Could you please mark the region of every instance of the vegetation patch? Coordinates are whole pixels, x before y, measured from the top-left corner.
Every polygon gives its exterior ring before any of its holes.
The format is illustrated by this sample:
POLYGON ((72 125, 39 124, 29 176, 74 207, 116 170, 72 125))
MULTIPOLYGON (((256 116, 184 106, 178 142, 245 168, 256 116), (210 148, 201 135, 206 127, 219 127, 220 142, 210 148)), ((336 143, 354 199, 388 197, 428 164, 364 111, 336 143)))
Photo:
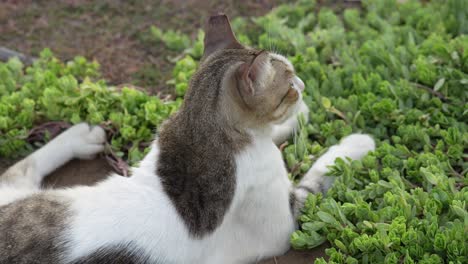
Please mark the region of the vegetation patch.
MULTIPOLYGON (((371 134, 377 140, 377 149, 360 161, 346 162, 338 159, 329 174, 338 178, 326 196, 310 195, 300 218, 301 228, 291 236, 292 247, 309 250, 328 240, 333 247, 326 250, 329 260, 319 259, 317 263, 467 263, 468 203, 467 173, 468 165, 468 124, 468 2, 464 0, 433 1, 428 2, 379 0, 363 2, 362 8, 336 13, 324 7, 317 13, 312 1, 302 1, 292 5, 281 5, 265 16, 250 19, 234 19, 232 23, 241 42, 288 55, 306 84, 305 99, 311 110, 308 124, 303 124, 294 139, 282 148, 292 180, 298 179, 327 148, 351 133, 360 132, 371 134)), ((79 57, 68 63, 59 62, 48 50, 43 51, 39 60, 27 69, 16 59, 0 64, 0 156, 24 155, 53 131, 54 124, 73 123, 84 121, 105 126, 109 136, 108 156, 119 165, 125 160, 135 164, 144 155, 146 146, 162 121, 178 109, 190 77, 196 69, 203 45, 201 32, 196 40, 191 40, 181 33, 152 28, 153 38, 182 54, 176 60, 170 85, 174 86, 178 97, 172 101, 163 100, 135 89, 110 87, 98 77, 98 64, 79 57)))

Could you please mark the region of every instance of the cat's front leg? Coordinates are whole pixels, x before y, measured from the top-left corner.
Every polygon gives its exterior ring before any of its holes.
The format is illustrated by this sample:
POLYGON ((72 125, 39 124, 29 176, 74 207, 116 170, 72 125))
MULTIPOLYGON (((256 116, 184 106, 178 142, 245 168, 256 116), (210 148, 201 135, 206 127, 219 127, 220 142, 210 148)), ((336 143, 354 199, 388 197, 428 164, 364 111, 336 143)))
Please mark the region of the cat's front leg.
POLYGON ((289 139, 299 127, 299 123, 298 116, 302 114, 305 118, 305 122, 308 122, 309 110, 308 106, 306 105, 304 101, 301 101, 295 114, 289 118, 284 122, 280 124, 274 125, 272 134, 273 142, 278 146, 280 145, 289 139))
POLYGON ((375 142, 369 135, 363 134, 352 134, 342 139, 340 143, 329 148, 328 151, 317 160, 300 182, 294 189, 293 194, 295 200, 294 203, 294 213, 297 215, 302 207, 309 193, 320 193, 318 192, 326 193, 332 185, 334 181, 334 177, 326 176, 324 175, 329 171, 328 166, 333 165, 336 159, 339 158, 345 159, 347 156, 353 160, 358 160, 364 157, 369 151, 373 151, 375 148, 375 142))

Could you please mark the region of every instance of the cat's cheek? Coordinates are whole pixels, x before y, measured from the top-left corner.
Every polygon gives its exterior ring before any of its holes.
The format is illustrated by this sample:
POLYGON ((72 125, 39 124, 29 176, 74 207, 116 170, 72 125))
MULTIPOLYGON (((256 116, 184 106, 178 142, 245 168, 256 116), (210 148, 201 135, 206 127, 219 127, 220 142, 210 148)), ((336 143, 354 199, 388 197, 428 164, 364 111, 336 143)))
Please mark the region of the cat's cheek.
POLYGON ((280 109, 278 109, 276 114, 274 114, 278 117, 272 122, 276 125, 281 124, 293 116, 298 112, 300 106, 300 102, 303 100, 297 100, 297 101, 294 105, 290 105, 286 106, 286 105, 280 109), (287 109, 283 109, 286 107, 287 107, 287 109))

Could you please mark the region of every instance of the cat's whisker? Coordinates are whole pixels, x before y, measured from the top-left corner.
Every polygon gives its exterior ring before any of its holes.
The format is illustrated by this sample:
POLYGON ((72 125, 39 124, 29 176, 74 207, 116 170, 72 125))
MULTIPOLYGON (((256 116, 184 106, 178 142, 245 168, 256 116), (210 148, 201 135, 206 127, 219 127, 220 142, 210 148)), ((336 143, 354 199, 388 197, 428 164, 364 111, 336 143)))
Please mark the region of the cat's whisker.
POLYGON ((272 42, 272 51, 273 49, 274 53, 279 54, 278 51, 277 47, 276 47, 274 42, 272 42))
POLYGON ((268 21, 267 28, 267 38, 269 49, 270 50, 272 50, 271 33, 270 24, 270 21, 268 21))
POLYGON ((294 133, 293 136, 294 134, 293 138, 294 146, 294 151, 296 155, 298 154, 297 151, 298 131, 298 127, 294 127, 293 129, 294 133))

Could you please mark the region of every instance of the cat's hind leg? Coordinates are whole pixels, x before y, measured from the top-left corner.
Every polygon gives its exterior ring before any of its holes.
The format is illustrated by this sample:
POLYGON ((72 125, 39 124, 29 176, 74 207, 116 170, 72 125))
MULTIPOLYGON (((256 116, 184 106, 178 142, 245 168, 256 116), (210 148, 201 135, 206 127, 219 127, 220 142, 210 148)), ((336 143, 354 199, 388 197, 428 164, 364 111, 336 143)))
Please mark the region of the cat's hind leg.
POLYGON ((295 188, 293 192, 295 202, 296 214, 303 205, 309 193, 320 193, 318 192, 326 193, 332 185, 334 181, 334 178, 329 176, 324 175, 329 171, 328 166, 333 165, 336 159, 339 158, 345 159, 347 156, 353 160, 359 160, 365 156, 369 151, 373 151, 375 148, 375 142, 369 135, 363 134, 352 134, 342 139, 340 143, 329 148, 326 153, 321 156, 313 165, 295 188))
POLYGON ((27 189, 39 189, 43 178, 50 173, 67 162, 74 158, 89 159, 93 157, 104 149, 104 144, 106 139, 104 130, 100 127, 96 126, 91 126, 85 123, 81 123, 73 126, 24 159, 15 164, 7 170, 4 174, 0 176, 0 193, 3 187, 27 189))

